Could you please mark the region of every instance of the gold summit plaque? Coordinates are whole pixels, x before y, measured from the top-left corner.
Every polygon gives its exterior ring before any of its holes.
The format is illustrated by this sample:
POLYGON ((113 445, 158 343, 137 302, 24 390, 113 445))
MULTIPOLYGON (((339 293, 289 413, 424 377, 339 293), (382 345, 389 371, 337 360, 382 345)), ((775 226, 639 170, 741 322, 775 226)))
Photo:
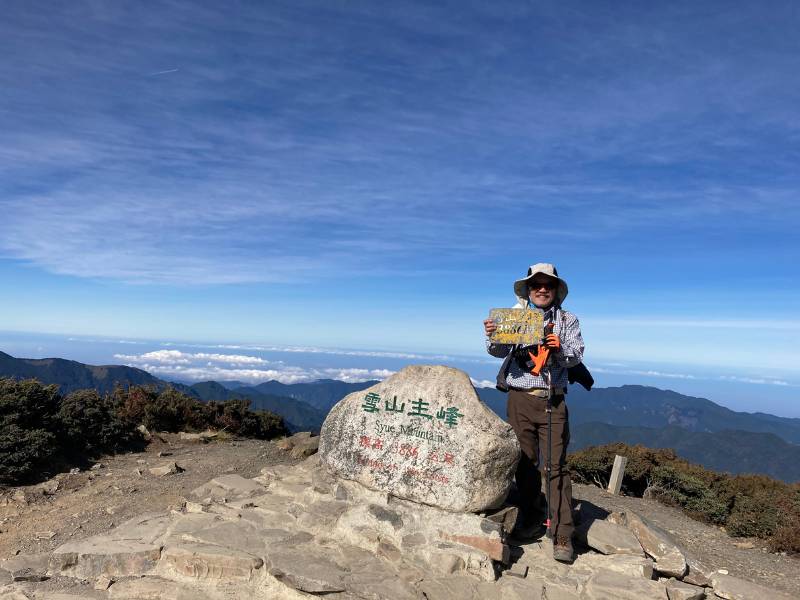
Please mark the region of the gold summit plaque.
POLYGON ((493 320, 497 326, 496 332, 490 337, 492 343, 529 345, 538 344, 542 341, 544 325, 544 313, 540 310, 509 308, 491 309, 489 318, 493 320))

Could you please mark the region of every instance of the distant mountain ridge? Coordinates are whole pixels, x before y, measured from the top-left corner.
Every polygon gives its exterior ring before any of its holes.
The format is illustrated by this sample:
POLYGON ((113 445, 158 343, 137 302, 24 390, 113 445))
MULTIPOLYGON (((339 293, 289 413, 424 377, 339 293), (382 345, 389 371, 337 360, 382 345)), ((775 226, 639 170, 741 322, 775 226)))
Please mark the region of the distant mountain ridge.
MULTIPOLYGON (((595 388, 589 392, 577 386, 570 387, 567 397, 571 426, 592 422, 605 423, 617 426, 657 428, 675 426, 693 432, 717 432, 729 430, 738 430, 773 434, 792 444, 800 444, 800 419, 783 417, 761 413, 736 412, 703 398, 686 396, 673 391, 638 385, 624 385, 619 387, 595 388)), ((492 388, 479 389, 480 398, 505 419, 505 407, 506 395, 492 388)))
POLYGON ((0 376, 12 377, 22 379, 34 378, 45 384, 56 384, 64 394, 80 389, 93 388, 102 393, 112 392, 117 383, 132 385, 153 385, 160 389, 170 384, 141 369, 119 365, 110 365, 96 366, 59 358, 31 359, 19 358, 0 352, 0 376))

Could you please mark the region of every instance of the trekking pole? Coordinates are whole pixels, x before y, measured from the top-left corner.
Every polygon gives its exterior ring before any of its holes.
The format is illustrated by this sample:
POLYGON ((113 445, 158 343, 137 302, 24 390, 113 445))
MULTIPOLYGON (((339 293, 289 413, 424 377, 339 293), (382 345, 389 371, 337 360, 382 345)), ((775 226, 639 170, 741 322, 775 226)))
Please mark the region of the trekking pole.
POLYGON ((552 451, 552 375, 548 367, 547 378, 548 385, 547 390, 547 402, 546 406, 547 422, 547 459, 545 471, 546 471, 546 519, 545 524, 547 537, 552 538, 551 523, 551 491, 552 451))
MULTIPOLYGON (((545 376, 547 383, 546 409, 547 419, 547 450, 546 454, 547 458, 545 467, 546 487, 545 491, 546 505, 546 518, 545 523, 547 536, 552 538, 551 525, 551 499, 550 495, 552 448, 552 377, 551 368, 546 368, 546 375, 544 372, 550 357, 550 350, 545 346, 540 346, 536 355, 529 351, 532 365, 531 373, 536 376, 540 375, 545 376)), ((543 334, 543 338, 554 332, 555 322, 550 322, 544 327, 543 334)))
MULTIPOLYGON (((551 527, 552 523, 551 504, 552 454, 552 366, 546 363, 550 362, 550 354, 548 350, 547 356, 543 365, 546 366, 547 395, 546 399, 547 429, 547 457, 545 470, 546 474, 546 519, 545 524, 547 537, 553 538, 551 527)), ((545 326, 544 331, 545 337, 554 331, 555 322, 550 322, 545 326)))

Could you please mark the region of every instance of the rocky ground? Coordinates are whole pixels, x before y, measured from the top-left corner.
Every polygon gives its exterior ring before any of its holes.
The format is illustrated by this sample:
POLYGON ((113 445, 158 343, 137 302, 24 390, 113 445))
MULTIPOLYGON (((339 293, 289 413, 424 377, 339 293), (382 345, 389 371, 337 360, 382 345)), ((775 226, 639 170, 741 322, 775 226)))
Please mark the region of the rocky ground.
POLYGON ((196 439, 182 440, 178 434, 157 434, 144 452, 105 457, 90 470, 59 475, 44 484, 0 490, 0 560, 17 554, 49 552, 65 542, 101 533, 145 511, 165 511, 178 506, 193 489, 215 476, 227 473, 237 473, 245 477, 255 477, 265 465, 298 462, 273 443, 259 440, 212 441, 203 443, 196 439), (174 463, 184 470, 178 474, 167 476, 152 475, 148 469, 168 466, 174 463))
POLYGON ((760 546, 740 547, 752 542, 729 538, 723 531, 694 522, 674 509, 641 499, 615 497, 590 486, 575 486, 583 522, 579 536, 584 545, 573 566, 553 562, 549 542, 517 543, 507 535, 514 521, 514 510, 486 516, 451 513, 396 499, 329 476, 314 456, 302 461, 277 444, 250 440, 203 443, 158 435, 146 452, 107 458, 94 470, 61 476, 40 486, 3 490, 0 502, 0 600, 74 600, 78 598, 176 600, 327 597, 340 599, 433 600, 523 598, 589 600, 604 598, 771 598, 800 598, 796 558, 762 553, 760 546), (670 573, 706 588, 670 579, 670 573), (763 587, 748 587, 748 581, 760 583, 763 587))
POLYGON ((670 533, 686 550, 714 571, 720 570, 753 582, 788 593, 791 597, 800 599, 800 558, 768 552, 764 541, 756 538, 735 538, 730 536, 721 528, 703 524, 689 518, 679 509, 664 505, 656 501, 624 496, 614 496, 595 486, 589 485, 573 485, 574 496, 580 507, 581 500, 588 505, 584 509, 599 515, 616 511, 633 510, 670 533))

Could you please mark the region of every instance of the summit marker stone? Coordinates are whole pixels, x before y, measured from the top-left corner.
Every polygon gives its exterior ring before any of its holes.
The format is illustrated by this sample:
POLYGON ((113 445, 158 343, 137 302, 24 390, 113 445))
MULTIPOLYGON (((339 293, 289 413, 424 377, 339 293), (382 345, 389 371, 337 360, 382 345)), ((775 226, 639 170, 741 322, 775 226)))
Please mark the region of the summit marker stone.
POLYGON ((450 367, 414 365, 407 367, 379 384, 347 396, 334 406, 322 426, 319 451, 322 463, 338 477, 355 481, 371 489, 404 499, 458 512, 477 512, 499 507, 507 495, 520 452, 519 445, 512 429, 481 402, 467 374, 450 367))

